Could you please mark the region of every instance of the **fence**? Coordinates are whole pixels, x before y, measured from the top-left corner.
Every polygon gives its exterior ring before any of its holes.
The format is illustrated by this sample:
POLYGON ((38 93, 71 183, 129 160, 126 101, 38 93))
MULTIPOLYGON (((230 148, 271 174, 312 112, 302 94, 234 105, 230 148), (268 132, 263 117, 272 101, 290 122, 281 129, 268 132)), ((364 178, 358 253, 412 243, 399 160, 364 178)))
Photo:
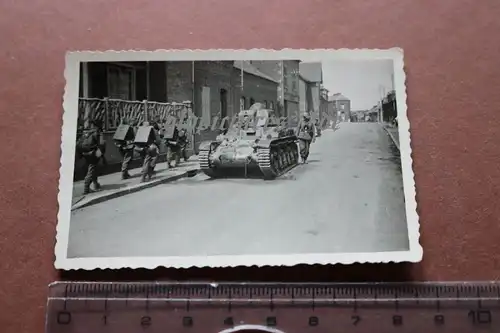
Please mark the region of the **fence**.
POLYGON ((169 103, 153 102, 145 100, 143 101, 132 101, 106 98, 102 99, 90 98, 80 98, 78 109, 78 132, 89 127, 91 121, 97 119, 103 121, 104 131, 113 131, 124 121, 131 125, 139 124, 145 121, 157 121, 164 122, 170 115, 179 118, 185 112, 191 115, 192 109, 192 103, 188 101, 180 103, 169 103))
MULTIPOLYGON (((78 124, 77 139, 83 132, 83 130, 89 126, 91 121, 97 119, 103 121, 105 145, 106 145, 105 154, 107 164, 106 168, 101 169, 101 173, 106 174, 120 171, 122 156, 114 143, 113 138, 114 132, 123 120, 127 120, 129 125, 137 125, 145 121, 156 121, 161 122, 172 116, 179 118, 186 111, 190 116, 192 111, 192 106, 191 102, 176 103, 165 103, 146 101, 132 101, 106 98, 102 99, 88 98, 80 98, 78 110, 78 124)), ((79 180, 83 179, 86 173, 85 162, 77 153, 75 156, 75 169, 74 180, 79 180)), ((189 152, 194 152, 195 139, 193 134, 187 148, 189 152)), ((166 148, 163 142, 160 145, 160 150, 161 156, 159 162, 163 161, 166 152, 166 148)), ((141 164, 140 159, 136 157, 132 163, 132 168, 141 164)))

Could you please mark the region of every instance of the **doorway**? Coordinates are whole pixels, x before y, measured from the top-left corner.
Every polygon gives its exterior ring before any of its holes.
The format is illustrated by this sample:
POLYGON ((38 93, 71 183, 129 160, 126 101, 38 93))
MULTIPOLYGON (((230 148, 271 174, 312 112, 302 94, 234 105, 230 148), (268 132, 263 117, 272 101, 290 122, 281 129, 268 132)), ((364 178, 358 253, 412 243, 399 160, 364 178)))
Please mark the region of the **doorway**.
POLYGON ((226 89, 220 89, 220 107, 221 119, 227 117, 227 94, 228 96, 227 91, 226 89))

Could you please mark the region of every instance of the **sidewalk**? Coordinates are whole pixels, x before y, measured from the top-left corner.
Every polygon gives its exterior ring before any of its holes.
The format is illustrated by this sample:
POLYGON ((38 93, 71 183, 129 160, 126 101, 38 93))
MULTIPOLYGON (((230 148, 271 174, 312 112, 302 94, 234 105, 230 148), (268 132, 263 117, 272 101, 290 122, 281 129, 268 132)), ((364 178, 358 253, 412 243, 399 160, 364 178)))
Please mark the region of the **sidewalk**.
POLYGON ((397 127, 392 127, 386 124, 381 125, 388 134, 395 144, 398 150, 400 150, 399 133, 399 131, 397 127))
POLYGON ((150 181, 143 183, 140 182, 141 178, 141 168, 137 168, 129 171, 131 178, 124 180, 121 179, 121 173, 116 173, 100 176, 99 181, 102 188, 98 191, 87 195, 83 195, 84 185, 83 181, 78 181, 73 184, 72 209, 74 210, 106 201, 115 198, 136 192, 141 190, 177 180, 181 178, 194 176, 199 170, 199 165, 197 160, 197 156, 191 156, 187 162, 181 162, 178 168, 167 169, 167 163, 160 163, 155 166, 156 174, 150 181))

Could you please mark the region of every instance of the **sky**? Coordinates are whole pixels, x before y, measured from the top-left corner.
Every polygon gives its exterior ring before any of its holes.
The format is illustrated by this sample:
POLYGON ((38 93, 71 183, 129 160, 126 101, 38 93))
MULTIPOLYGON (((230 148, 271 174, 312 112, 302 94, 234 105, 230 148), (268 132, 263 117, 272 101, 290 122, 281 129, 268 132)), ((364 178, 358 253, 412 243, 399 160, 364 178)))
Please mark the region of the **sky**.
POLYGON ((383 87, 386 93, 393 89, 391 76, 393 72, 393 60, 350 61, 337 61, 333 62, 322 62, 323 74, 323 84, 325 88, 329 90, 329 94, 341 93, 351 100, 351 110, 364 110, 369 109, 379 102, 383 93, 383 87))

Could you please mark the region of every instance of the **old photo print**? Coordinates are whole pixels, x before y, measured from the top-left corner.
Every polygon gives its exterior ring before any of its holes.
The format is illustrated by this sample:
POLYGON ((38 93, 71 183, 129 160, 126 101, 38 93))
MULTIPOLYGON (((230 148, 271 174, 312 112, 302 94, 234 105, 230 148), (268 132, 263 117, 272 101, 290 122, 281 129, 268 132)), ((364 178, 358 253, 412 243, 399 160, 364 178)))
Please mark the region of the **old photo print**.
POLYGON ((383 50, 357 49, 323 50, 191 50, 71 52, 66 55, 64 104, 58 221, 55 266, 60 269, 187 267, 209 267, 352 263, 365 262, 418 262, 422 259, 410 142, 410 126, 407 116, 405 76, 402 49, 394 48, 383 50))

